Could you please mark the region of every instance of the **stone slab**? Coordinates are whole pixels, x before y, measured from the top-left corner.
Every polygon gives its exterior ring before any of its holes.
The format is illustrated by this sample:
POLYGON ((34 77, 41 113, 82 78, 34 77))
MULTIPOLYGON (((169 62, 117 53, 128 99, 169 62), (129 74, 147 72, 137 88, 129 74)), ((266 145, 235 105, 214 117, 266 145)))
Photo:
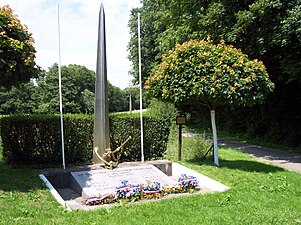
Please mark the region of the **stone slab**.
POLYGON ((122 167, 134 166, 149 165, 153 165, 168 176, 172 176, 172 162, 167 160, 153 160, 151 161, 146 161, 142 163, 143 162, 124 162, 118 165, 120 166, 117 167, 124 168, 122 167))
POLYGON ((204 175, 197 172, 191 169, 177 163, 173 162, 172 164, 173 172, 173 176, 176 177, 180 177, 182 173, 190 176, 194 176, 198 180, 199 186, 202 189, 207 189, 208 191, 215 192, 223 192, 228 190, 230 188, 229 187, 204 175))
POLYGON ((144 165, 142 166, 135 166, 131 167, 117 168, 113 170, 108 170, 104 169, 83 171, 75 172, 71 172, 72 177, 71 182, 72 188, 80 194, 85 198, 92 196, 97 196, 112 193, 114 193, 116 187, 121 186, 121 182, 124 180, 128 180, 132 184, 145 184, 148 182, 159 182, 163 186, 169 186, 174 185, 177 183, 175 180, 168 176, 153 165, 144 165))

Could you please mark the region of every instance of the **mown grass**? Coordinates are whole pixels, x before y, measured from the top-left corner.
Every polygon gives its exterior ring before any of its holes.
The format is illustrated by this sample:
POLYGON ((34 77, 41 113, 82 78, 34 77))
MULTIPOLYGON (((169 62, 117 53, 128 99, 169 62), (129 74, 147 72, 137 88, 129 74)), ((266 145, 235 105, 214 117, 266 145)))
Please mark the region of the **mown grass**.
MULTIPOLYGON (((183 138, 183 157, 182 164, 204 174, 229 186, 231 189, 223 193, 189 196, 137 204, 132 204, 105 209, 95 210, 86 212, 82 211, 68 212, 61 207, 42 184, 37 175, 32 169, 12 168, 3 164, 0 168, 0 224, 104 224, 234 224, 301 224, 301 174, 287 171, 281 168, 255 161, 251 157, 236 150, 225 148, 220 148, 220 168, 214 167, 209 159, 202 161, 198 154, 204 152, 208 146, 203 147, 203 141, 192 138, 183 138)), ((177 160, 177 134, 173 133, 168 146, 167 158, 177 160)))

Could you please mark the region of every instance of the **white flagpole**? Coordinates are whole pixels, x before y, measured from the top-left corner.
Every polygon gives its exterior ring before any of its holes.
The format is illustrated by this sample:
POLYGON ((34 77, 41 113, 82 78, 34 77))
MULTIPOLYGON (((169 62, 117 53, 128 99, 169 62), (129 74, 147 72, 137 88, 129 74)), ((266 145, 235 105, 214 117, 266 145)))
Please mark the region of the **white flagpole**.
POLYGON ((59 77, 59 94, 60 112, 60 117, 61 133, 61 137, 62 155, 62 164, 64 171, 65 169, 65 159, 64 142, 64 135, 63 120, 63 116, 62 99, 62 95, 61 78, 61 54, 60 37, 60 25, 59 8, 59 4, 57 5, 58 15, 58 39, 59 57, 58 73, 59 77))
POLYGON ((140 13, 138 13, 138 45, 139 63, 139 71, 140 95, 140 114, 141 132, 141 161, 144 162, 144 144, 143 127, 143 123, 142 102, 142 85, 141 68, 141 54, 140 37, 140 13))

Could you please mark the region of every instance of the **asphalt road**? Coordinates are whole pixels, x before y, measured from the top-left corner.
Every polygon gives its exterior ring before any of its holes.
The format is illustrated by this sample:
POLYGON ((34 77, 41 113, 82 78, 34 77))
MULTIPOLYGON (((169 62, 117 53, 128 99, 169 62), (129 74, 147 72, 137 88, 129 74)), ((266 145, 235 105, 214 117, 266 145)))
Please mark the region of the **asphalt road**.
POLYGON ((292 153, 280 149, 276 149, 244 143, 233 141, 226 140, 222 139, 219 139, 219 145, 222 146, 226 146, 237 149, 245 153, 247 153, 261 160, 278 166, 286 169, 300 173, 301 173, 301 154, 296 153, 292 153))

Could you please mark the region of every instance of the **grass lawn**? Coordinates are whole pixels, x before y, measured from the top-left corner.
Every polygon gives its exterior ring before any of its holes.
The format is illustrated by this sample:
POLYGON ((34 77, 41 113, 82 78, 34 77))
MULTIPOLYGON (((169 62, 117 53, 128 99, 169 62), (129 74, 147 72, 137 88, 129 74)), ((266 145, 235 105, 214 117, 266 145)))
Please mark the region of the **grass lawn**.
MULTIPOLYGON (((250 156, 233 149, 220 148, 220 168, 214 167, 210 161, 202 161, 196 156, 202 145, 202 141, 191 138, 183 138, 183 157, 182 164, 221 182, 231 188, 229 191, 222 193, 190 196, 149 202, 141 204, 132 204, 125 206, 119 206, 108 209, 102 209, 88 212, 80 211, 68 212, 61 207, 42 184, 36 173, 32 169, 18 168, 12 168, 5 165, 0 154, 0 224, 75 224, 178 224, 286 224, 301 224, 301 174, 287 171, 277 167, 253 160, 250 156)), ((166 157, 174 160, 177 155, 176 135, 174 133, 170 141, 166 157)))

